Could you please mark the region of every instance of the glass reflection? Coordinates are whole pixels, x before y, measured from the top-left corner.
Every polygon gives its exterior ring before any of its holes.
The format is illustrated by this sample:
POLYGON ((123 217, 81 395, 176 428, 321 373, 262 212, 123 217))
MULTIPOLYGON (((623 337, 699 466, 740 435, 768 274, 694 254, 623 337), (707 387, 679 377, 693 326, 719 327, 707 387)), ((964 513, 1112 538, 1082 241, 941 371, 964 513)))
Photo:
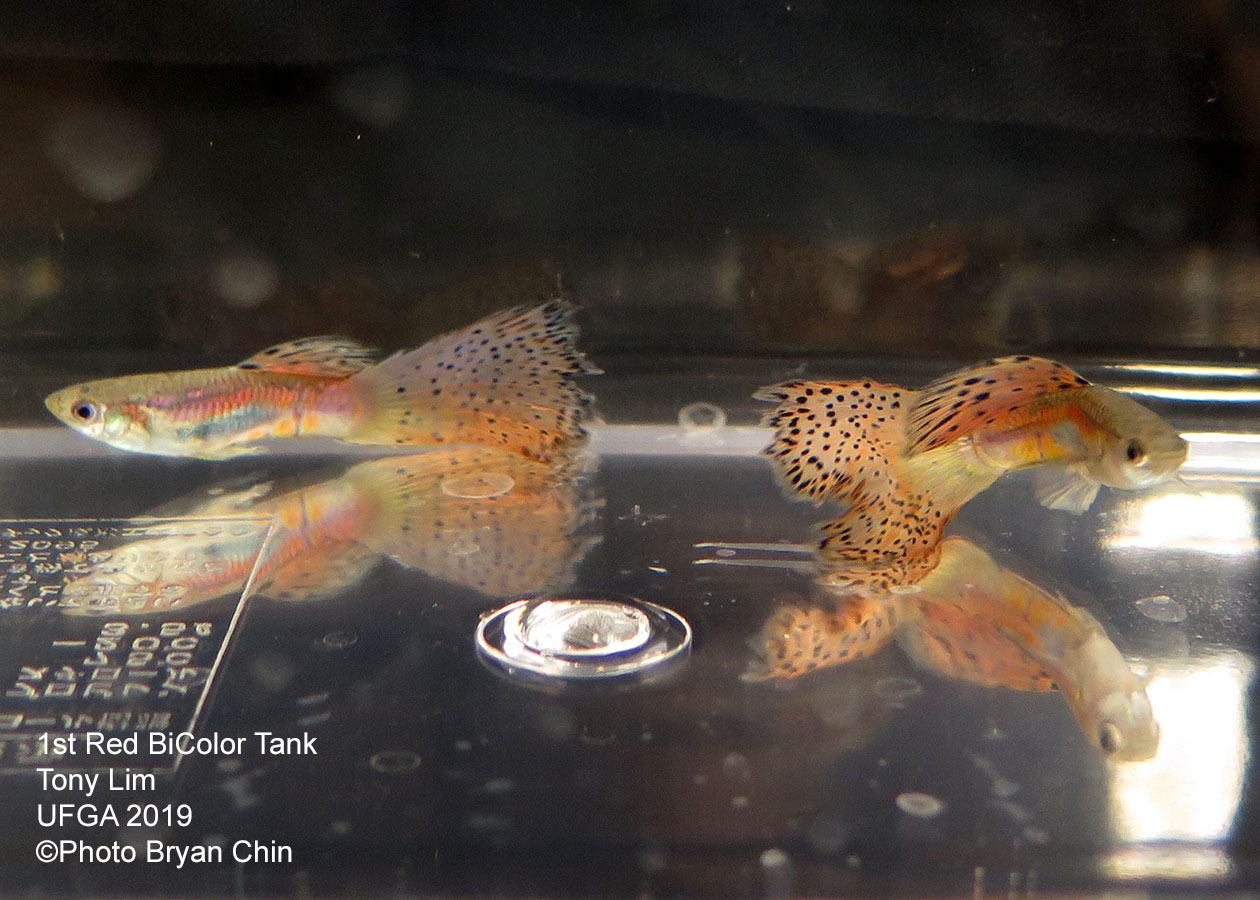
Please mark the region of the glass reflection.
POLYGON ((1134 673, 1095 618, 1059 596, 998 565, 981 548, 961 537, 947 537, 940 545, 937 564, 920 579, 883 590, 871 587, 836 587, 836 572, 824 573, 818 580, 817 603, 781 609, 772 614, 754 645, 759 657, 748 672, 749 681, 789 678, 870 655, 894 638, 918 664, 939 674, 985 685, 1029 691, 1061 691, 1086 737, 1113 760, 1143 760, 1156 755, 1161 730, 1142 680, 1134 673))
POLYGON ((286 489, 269 482, 221 486, 182 502, 184 520, 236 518, 264 523, 268 529, 262 550, 224 529, 185 530, 177 535, 143 538, 120 548, 111 558, 68 582, 63 592, 63 612, 73 615, 140 614, 188 607, 243 590, 286 601, 312 601, 338 594, 357 582, 385 558, 494 597, 529 595, 559 585, 594 542, 585 532, 598 506, 590 492, 584 464, 573 459, 545 465, 496 448, 453 447, 412 456, 377 459, 355 465, 337 478, 286 489))
POLYGON ((1242 795, 1247 758, 1246 696, 1254 674, 1254 661, 1234 651, 1195 660, 1187 665, 1155 671, 1146 688, 1165 728, 1158 755, 1143 764, 1118 768, 1110 773, 1110 813, 1114 835, 1127 842, 1180 841, 1213 842, 1228 838, 1242 795))

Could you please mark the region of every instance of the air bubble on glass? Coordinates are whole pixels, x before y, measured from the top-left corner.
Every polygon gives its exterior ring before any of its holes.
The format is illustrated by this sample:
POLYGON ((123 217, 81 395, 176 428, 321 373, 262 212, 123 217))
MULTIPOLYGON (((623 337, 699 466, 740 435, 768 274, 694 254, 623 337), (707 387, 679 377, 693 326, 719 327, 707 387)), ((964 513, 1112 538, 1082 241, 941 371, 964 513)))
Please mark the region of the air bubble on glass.
POLYGON ((895 802, 898 808, 909 815, 921 818, 933 818, 939 815, 944 811, 946 804, 938 798, 926 793, 910 791, 901 793, 896 797, 895 802))
POLYGON ((232 251, 218 262, 214 275, 214 286, 216 294, 227 305, 240 308, 254 308, 266 302, 274 293, 279 285, 280 273, 275 263, 261 255, 247 250, 232 251))
POLYGON ((1167 595, 1156 595, 1138 599, 1135 604, 1139 611, 1147 618, 1162 624, 1179 624, 1185 621, 1187 614, 1186 606, 1167 595))
POLYGON ((411 751, 405 750, 384 750, 376 753, 369 758, 368 762, 370 767, 379 773, 387 775, 397 775, 406 774, 419 768, 421 761, 420 756, 411 751))
POLYGON ((443 493, 449 496, 461 499, 488 499, 508 493, 514 488, 515 482, 513 478, 505 473, 493 472, 480 472, 463 475, 450 476, 442 480, 440 488, 443 493))
POLYGON ((682 407, 678 414, 679 427, 686 433, 691 435, 716 432, 726 425, 727 418, 725 413, 719 406, 706 402, 695 402, 682 407))
POLYGON ((357 642, 358 638, 355 633, 346 631, 334 631, 327 634, 321 639, 321 644, 328 649, 344 649, 351 646, 357 642))
POLYGON ((135 194, 152 178, 161 152, 160 140, 155 128, 141 112, 127 107, 107 106, 80 106, 67 110, 53 122, 48 134, 48 153, 67 180, 90 200, 109 203, 121 201, 135 194))

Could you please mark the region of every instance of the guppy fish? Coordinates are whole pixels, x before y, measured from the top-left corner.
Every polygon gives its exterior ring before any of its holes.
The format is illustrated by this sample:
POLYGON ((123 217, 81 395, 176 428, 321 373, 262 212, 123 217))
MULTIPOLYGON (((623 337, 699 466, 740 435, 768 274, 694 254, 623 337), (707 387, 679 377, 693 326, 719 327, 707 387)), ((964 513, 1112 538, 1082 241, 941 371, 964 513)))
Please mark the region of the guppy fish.
POLYGON ((127 376, 73 385, 50 395, 44 403, 59 420, 87 436, 133 452, 214 459, 263 452, 255 443, 270 438, 322 436, 359 444, 400 445, 468 443, 503 447, 533 459, 546 460, 582 442, 583 420, 589 398, 574 383, 573 376, 598 372, 575 347, 576 331, 569 321, 574 307, 561 299, 531 308, 512 308, 373 365, 373 351, 345 338, 309 337, 269 348, 231 367, 127 376))
POLYGON ((992 468, 1002 472, 1040 465, 1035 477, 1037 498, 1045 506, 1081 513, 1092 503, 1101 484, 1128 490, 1147 487, 1171 478, 1187 457, 1187 442, 1157 415, 1121 393, 1092 384, 1059 362, 1027 356, 1014 356, 989 361, 939 378, 922 389, 909 415, 904 453, 927 473, 949 478, 950 473, 992 468), (932 454, 952 447, 954 451, 931 461, 932 454))
POLYGON ((939 542, 945 525, 961 506, 1006 472, 1038 466, 1038 499, 1047 506, 1081 512, 1092 502, 1101 483, 1123 488, 1141 488, 1171 478, 1186 457, 1187 443, 1159 417, 1122 394, 1093 385, 1058 362, 1015 355, 959 370, 917 391, 872 381, 825 382, 795 381, 761 389, 755 396, 779 404, 764 421, 776 432, 767 450, 788 490, 817 504, 833 498, 846 506, 841 517, 823 525, 822 554, 829 561, 882 571, 895 562, 925 558, 939 542))
POLYGON ((1160 733, 1143 683, 1131 670, 1094 616, 998 565, 981 548, 959 537, 948 537, 940 544, 938 564, 914 585, 885 590, 821 588, 811 605, 785 607, 772 614, 753 643, 756 656, 745 678, 754 681, 791 679, 817 669, 868 657, 895 638, 918 664, 944 675, 987 685, 1030 691, 1061 690, 1084 734, 1109 757, 1121 760, 1147 759, 1156 753, 1160 733))
POLYGON ((552 466, 529 460, 501 448, 467 446, 436 449, 420 455, 377 459, 358 464, 339 477, 287 491, 277 491, 270 482, 236 489, 194 503, 172 519, 174 533, 142 538, 119 547, 107 559, 68 581, 62 595, 62 612, 71 615, 143 614, 187 607, 245 590, 283 601, 312 601, 338 594, 363 577, 386 556, 403 565, 496 597, 537 593, 564 579, 593 542, 584 533, 597 507, 588 490, 583 461, 575 460, 552 466))

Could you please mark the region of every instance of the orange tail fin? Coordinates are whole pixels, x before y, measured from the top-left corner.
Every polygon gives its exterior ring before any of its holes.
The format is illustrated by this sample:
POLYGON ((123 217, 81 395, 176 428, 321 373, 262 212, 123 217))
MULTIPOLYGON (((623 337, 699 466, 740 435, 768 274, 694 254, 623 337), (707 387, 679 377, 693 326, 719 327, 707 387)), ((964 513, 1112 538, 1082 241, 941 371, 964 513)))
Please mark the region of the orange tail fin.
POLYGON ((572 381, 574 376, 599 373, 576 347, 577 330, 569 321, 575 308, 558 299, 534 308, 514 307, 431 341, 416 350, 399 353, 351 378, 363 391, 367 412, 361 423, 344 439, 355 443, 396 445, 473 444, 503 447, 530 458, 546 460, 581 443, 585 436, 584 422, 591 399, 572 381))

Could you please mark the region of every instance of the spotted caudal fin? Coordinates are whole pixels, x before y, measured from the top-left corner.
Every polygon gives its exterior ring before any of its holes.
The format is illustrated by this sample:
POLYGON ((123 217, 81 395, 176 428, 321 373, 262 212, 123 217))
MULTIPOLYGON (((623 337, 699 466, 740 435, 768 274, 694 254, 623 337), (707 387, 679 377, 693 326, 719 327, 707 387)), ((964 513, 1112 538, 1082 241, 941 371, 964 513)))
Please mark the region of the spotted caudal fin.
POLYGON ((779 404, 762 423, 774 429, 773 442, 762 452, 774 462, 779 476, 789 491, 819 504, 830 498, 855 504, 872 495, 888 495, 898 488, 894 461, 904 437, 904 406, 914 402, 913 393, 897 386, 867 380, 846 382, 793 381, 759 389, 754 398, 779 404))
POLYGON ((839 665, 869 656, 884 646, 896 631, 898 620, 897 597, 875 592, 870 594, 848 593, 829 602, 806 606, 789 605, 775 611, 750 643, 755 655, 743 677, 744 681, 763 681, 795 678, 817 669, 839 665))
POLYGON ((599 507, 589 493, 583 459, 556 466, 532 461, 503 448, 468 446, 436 449, 421 455, 373 460, 356 466, 345 476, 361 491, 376 498, 378 513, 374 526, 358 540, 404 565, 497 597, 534 595, 568 580, 576 563, 593 544, 587 529, 599 507))
POLYGON ((987 361, 946 375, 923 388, 908 414, 905 449, 908 454, 920 454, 943 446, 988 427, 1015 428, 1030 422, 1050 395, 1090 387, 1089 382, 1061 363, 1029 356, 1012 356, 987 361))
POLYGON ((360 389, 366 414, 345 440, 357 443, 394 445, 473 444, 503 447, 529 458, 547 460, 580 444, 585 435, 584 423, 590 399, 574 382, 574 376, 599 372, 576 347, 576 330, 570 321, 574 309, 568 302, 557 300, 533 308, 515 307, 436 339, 415 350, 399 353, 351 378, 360 389))

